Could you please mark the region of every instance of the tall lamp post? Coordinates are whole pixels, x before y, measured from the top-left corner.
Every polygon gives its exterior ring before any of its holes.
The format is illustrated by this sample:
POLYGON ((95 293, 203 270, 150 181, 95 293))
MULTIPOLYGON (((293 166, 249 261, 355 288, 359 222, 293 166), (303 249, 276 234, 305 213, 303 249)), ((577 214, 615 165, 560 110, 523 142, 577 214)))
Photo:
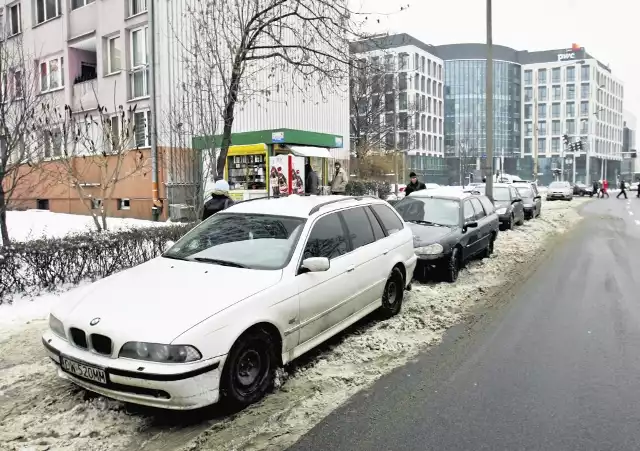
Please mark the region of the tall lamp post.
POLYGON ((493 202, 493 176, 494 178, 493 161, 493 64, 492 31, 492 0, 486 0, 486 23, 487 45, 486 78, 486 144, 487 159, 489 167, 489 175, 486 180, 485 195, 493 202))

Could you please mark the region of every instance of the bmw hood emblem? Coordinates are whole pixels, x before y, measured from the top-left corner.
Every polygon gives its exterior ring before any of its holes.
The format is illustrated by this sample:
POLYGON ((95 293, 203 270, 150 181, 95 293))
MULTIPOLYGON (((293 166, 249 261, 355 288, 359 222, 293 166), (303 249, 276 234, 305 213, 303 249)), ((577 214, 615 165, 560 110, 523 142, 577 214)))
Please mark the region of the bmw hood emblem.
POLYGON ((90 323, 91 326, 95 326, 96 325, 100 322, 101 318, 95 318, 91 320, 90 323))

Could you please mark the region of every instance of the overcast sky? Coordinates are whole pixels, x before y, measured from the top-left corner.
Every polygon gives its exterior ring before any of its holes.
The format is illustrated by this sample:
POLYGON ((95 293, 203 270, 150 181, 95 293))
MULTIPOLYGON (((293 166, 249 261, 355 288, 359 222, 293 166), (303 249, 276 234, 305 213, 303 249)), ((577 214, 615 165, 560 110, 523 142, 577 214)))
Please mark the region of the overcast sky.
MULTIPOLYGON (((493 0, 493 42, 519 50, 537 50, 570 48, 572 43, 576 43, 604 64, 609 64, 613 74, 623 82, 625 89, 624 108, 636 116, 640 116, 640 30, 638 26, 639 6, 630 0, 538 0, 534 2, 522 0, 493 0)), ((366 11, 385 13, 399 10, 400 6, 410 5, 408 10, 382 17, 376 31, 405 32, 429 44, 439 45, 453 43, 486 42, 486 0, 354 0, 366 11)))

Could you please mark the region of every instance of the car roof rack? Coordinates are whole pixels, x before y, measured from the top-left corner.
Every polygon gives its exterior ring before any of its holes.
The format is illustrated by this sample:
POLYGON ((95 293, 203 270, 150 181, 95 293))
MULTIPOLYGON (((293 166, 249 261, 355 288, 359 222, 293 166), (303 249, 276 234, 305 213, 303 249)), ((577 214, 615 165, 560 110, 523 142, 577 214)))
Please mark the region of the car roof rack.
POLYGON ((310 216, 318 212, 322 208, 329 205, 350 200, 362 200, 366 198, 379 199, 378 197, 370 195, 363 195, 361 196, 346 196, 342 198, 338 199, 333 199, 322 203, 315 206, 310 210, 309 214, 310 216))

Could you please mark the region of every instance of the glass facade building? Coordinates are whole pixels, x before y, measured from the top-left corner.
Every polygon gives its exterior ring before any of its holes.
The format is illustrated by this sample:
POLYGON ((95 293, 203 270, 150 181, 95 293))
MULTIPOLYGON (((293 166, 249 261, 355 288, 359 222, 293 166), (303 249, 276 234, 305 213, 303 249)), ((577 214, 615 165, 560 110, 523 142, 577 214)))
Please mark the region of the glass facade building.
MULTIPOLYGON (((466 167, 463 172, 474 172, 469 166, 476 170, 477 160, 486 158, 486 107, 485 103, 486 85, 486 60, 445 60, 445 96, 444 107, 445 157, 456 160, 450 162, 450 168, 454 171, 458 168, 466 167)), ((494 140, 493 144, 495 157, 504 157, 504 171, 512 173, 517 172, 517 160, 520 156, 521 138, 520 124, 521 120, 521 68, 519 64, 503 61, 494 61, 493 105, 494 111, 494 140)))

